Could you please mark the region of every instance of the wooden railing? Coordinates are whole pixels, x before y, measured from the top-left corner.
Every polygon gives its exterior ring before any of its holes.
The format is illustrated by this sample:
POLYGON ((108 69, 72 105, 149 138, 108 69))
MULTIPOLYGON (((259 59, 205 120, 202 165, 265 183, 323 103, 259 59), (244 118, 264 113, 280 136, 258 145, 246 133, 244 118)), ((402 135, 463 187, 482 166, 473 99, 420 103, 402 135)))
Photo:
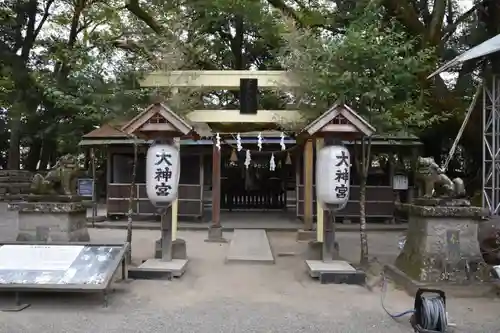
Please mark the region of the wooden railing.
MULTIPOLYGON (((391 186, 367 186, 366 191, 366 216, 369 218, 390 218, 394 215, 395 207, 395 193, 391 186)), ((337 212, 335 216, 347 218, 353 217, 356 218, 360 216, 359 201, 359 186, 350 186, 350 198, 345 208, 337 212)), ((297 216, 301 219, 304 215, 304 186, 301 184, 297 186, 297 216)), ((316 195, 313 185, 313 215, 316 216, 316 195)))
POLYGON ((282 186, 282 181, 279 179, 268 179, 264 185, 263 183, 261 188, 248 190, 239 184, 235 184, 227 179, 221 179, 221 209, 233 210, 240 209, 246 210, 250 209, 269 210, 285 209, 287 202, 287 195, 282 186))
MULTIPOLYGON (((178 197, 178 216, 199 217, 203 216, 202 189, 200 185, 194 184, 179 184, 178 197)), ((130 184, 114 183, 109 183, 107 190, 107 199, 108 215, 120 215, 127 214, 129 208, 130 184)), ((134 214, 147 215, 157 215, 157 209, 152 205, 147 197, 145 184, 136 184, 135 192, 136 194, 135 202, 132 208, 134 214)))

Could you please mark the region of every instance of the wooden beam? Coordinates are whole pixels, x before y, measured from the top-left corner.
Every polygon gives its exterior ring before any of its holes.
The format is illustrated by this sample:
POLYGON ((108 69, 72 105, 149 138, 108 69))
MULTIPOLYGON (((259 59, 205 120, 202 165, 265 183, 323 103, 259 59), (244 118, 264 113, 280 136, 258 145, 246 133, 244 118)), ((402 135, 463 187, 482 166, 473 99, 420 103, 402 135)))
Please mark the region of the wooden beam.
POLYGON ((139 83, 143 87, 198 88, 202 87, 226 89, 239 89, 240 85, 240 79, 257 79, 259 88, 294 87, 298 86, 291 77, 291 73, 284 71, 256 71, 234 70, 187 70, 183 71, 156 71, 149 74, 139 83))
POLYGON ((305 144, 304 149, 304 170, 303 168, 304 176, 304 230, 312 230, 313 222, 313 139, 308 139, 305 144))
POLYGON ((256 114, 240 114, 240 110, 195 110, 188 113, 186 117, 188 120, 194 123, 275 123, 284 127, 297 124, 303 123, 303 118, 299 110, 258 110, 256 114))

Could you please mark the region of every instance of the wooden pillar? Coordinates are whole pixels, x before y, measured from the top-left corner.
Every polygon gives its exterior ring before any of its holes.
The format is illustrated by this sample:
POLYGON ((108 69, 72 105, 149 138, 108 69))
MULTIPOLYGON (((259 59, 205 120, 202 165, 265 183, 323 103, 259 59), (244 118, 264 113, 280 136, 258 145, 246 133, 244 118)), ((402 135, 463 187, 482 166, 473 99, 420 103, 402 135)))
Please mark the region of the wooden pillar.
POLYGON ((95 151, 94 147, 91 147, 90 150, 91 161, 92 177, 92 226, 94 226, 96 221, 98 209, 97 203, 98 197, 97 198, 96 166, 96 160, 95 151))
POLYGON ((220 215, 221 193, 221 153, 214 143, 213 147, 212 162, 213 165, 212 170, 212 227, 220 227, 220 215))
POLYGON ((301 154, 296 154, 295 157, 294 161, 295 167, 295 188, 296 202, 295 200, 296 217, 299 218, 299 208, 300 202, 299 197, 300 185, 300 177, 301 167, 300 163, 301 159, 301 154))
POLYGON ((199 162, 199 170, 200 188, 200 220, 203 219, 204 213, 204 164, 204 155, 202 152, 199 157, 200 161, 199 162))
MULTIPOLYGON (((175 241, 177 237, 178 223, 178 211, 179 195, 176 200, 172 203, 171 209, 172 213, 171 215, 172 223, 172 241, 175 241)), ((180 152, 180 138, 174 138, 174 145, 180 152)))
MULTIPOLYGON (((112 171, 113 166, 111 150, 111 146, 106 146, 106 207, 109 207, 109 196, 110 198, 109 188, 112 181, 112 175, 113 169, 112 171)), ((106 211, 106 215, 108 215, 107 210, 106 211)))
POLYGON ((303 169, 304 189, 304 230, 312 230, 313 222, 313 139, 308 139, 305 144, 304 149, 304 165, 303 169))
POLYGON ((205 241, 212 242, 227 242, 223 237, 222 228, 220 222, 220 215, 221 193, 221 152, 216 146, 214 141, 213 147, 212 158, 212 221, 208 233, 208 239, 205 241))
MULTIPOLYGON (((322 203, 316 197, 316 207, 317 215, 316 222, 317 220, 316 229, 316 238, 317 242, 323 242, 323 238, 324 218, 324 211, 322 205, 322 203)), ((321 149, 324 145, 324 139, 322 138, 317 138, 316 141, 316 156, 318 156, 321 149)))

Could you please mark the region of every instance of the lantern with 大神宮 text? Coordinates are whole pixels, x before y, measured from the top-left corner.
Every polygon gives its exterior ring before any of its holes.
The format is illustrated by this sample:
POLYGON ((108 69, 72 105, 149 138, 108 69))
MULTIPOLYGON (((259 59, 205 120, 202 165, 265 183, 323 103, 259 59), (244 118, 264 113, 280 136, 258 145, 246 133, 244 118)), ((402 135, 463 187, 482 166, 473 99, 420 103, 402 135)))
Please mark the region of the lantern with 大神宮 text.
POLYGON ((147 196, 154 206, 164 206, 173 201, 177 198, 178 188, 180 173, 180 160, 179 151, 174 145, 155 143, 149 147, 146 158, 146 186, 147 196))
POLYGON ((349 198, 350 190, 350 169, 351 165, 350 158, 350 154, 347 148, 343 146, 326 146, 319 151, 316 162, 316 191, 318 200, 327 208, 332 209, 342 209, 346 205, 349 198))

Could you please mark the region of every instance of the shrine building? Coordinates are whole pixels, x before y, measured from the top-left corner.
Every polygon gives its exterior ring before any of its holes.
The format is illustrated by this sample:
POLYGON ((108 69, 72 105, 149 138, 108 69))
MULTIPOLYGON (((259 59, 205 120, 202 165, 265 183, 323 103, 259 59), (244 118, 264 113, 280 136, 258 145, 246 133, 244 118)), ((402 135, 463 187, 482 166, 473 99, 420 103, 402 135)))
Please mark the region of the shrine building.
MULTIPOLYGON (((350 178, 351 189, 348 205, 337 213, 337 221, 348 220, 355 222, 359 217, 359 179, 354 161, 355 147, 363 136, 372 136, 371 153, 373 157, 369 170, 366 194, 366 214, 368 222, 385 222, 395 216, 395 202, 408 200, 413 190, 412 176, 405 175, 409 180, 406 188, 396 188, 394 182, 395 176, 404 174, 393 161, 377 162, 377 156, 389 153, 405 157, 416 155, 420 143, 414 138, 405 136, 386 138, 375 135, 375 128, 348 106, 343 104, 336 104, 317 118, 290 132, 282 128, 282 123, 299 123, 301 115, 297 110, 252 110, 245 112, 238 110, 194 110, 181 117, 163 103, 154 103, 132 119, 124 123, 106 124, 84 135, 80 143, 83 147, 98 148, 106 152, 105 179, 100 195, 106 201, 108 218, 113 219, 128 214, 135 139, 139 146, 135 185, 136 200, 133 206, 134 215, 153 220, 158 213, 147 197, 145 188, 146 174, 145 154, 151 141, 133 138, 137 133, 170 131, 178 133, 176 140, 180 148, 181 167, 178 197, 172 209, 179 221, 204 221, 219 225, 226 219, 232 219, 250 211, 275 214, 276 218, 303 221, 305 230, 311 230, 315 221, 324 219, 325 213, 315 198, 315 154, 324 144, 339 138, 351 153, 353 163, 350 178), (259 130, 245 131, 246 127, 259 130)), ((276 71, 195 71, 181 71, 168 74, 152 73, 142 86, 198 87, 203 86, 222 89, 239 89, 243 80, 256 80, 260 87, 292 86, 286 72, 276 71)))

